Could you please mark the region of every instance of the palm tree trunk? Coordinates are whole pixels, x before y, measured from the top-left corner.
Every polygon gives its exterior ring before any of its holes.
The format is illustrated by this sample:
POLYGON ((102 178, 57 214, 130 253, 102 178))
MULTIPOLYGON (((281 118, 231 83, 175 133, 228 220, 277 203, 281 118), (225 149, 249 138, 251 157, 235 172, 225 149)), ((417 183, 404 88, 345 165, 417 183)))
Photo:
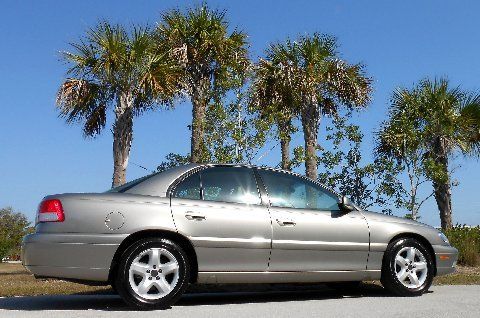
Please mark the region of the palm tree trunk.
POLYGON ((114 168, 112 186, 113 187, 119 186, 126 183, 126 172, 128 164, 129 156, 133 135, 133 116, 132 107, 133 99, 131 93, 122 93, 118 98, 117 104, 115 110, 115 122, 113 126, 113 150, 114 168))
POLYGON ((191 100, 192 104, 191 150, 191 157, 190 162, 195 163, 200 163, 202 160, 202 151, 204 136, 204 122, 208 100, 208 81, 200 78, 194 86, 191 100))
POLYGON ((453 225, 452 222, 452 218, 451 195, 451 189, 449 183, 435 183, 435 181, 433 185, 434 187, 434 194, 440 214, 441 226, 443 230, 451 229, 453 225))
POLYGON ((289 171, 291 170, 290 151, 290 145, 291 137, 288 132, 290 123, 286 124, 278 123, 278 128, 280 129, 279 136, 281 148, 281 165, 282 169, 289 171))
POLYGON ((315 103, 310 103, 306 105, 302 111, 301 117, 303 129, 305 146, 305 160, 306 176, 310 178, 315 180, 318 178, 317 173, 317 158, 316 154, 317 148, 318 131, 318 127, 320 122, 320 114, 318 109, 315 103))
POLYGON ((451 191, 450 178, 448 170, 448 158, 445 144, 442 139, 438 138, 435 143, 433 149, 435 156, 436 163, 441 167, 443 175, 447 177, 443 180, 433 181, 434 192, 434 196, 436 200, 440 215, 441 226, 444 231, 453 227, 452 218, 451 191))
POLYGON ((291 170, 290 163, 290 156, 289 151, 290 139, 289 137, 285 137, 280 139, 281 151, 281 165, 282 169, 289 171, 291 170))

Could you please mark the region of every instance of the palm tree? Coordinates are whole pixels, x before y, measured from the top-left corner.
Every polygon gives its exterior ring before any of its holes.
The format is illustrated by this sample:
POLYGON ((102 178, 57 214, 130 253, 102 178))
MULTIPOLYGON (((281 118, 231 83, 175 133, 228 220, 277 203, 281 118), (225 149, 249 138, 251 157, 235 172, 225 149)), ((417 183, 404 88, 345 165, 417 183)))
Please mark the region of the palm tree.
POLYGON ((161 23, 158 25, 156 35, 160 43, 167 43, 177 54, 178 62, 183 68, 183 89, 190 98, 193 107, 192 112, 191 139, 191 162, 201 162, 203 158, 204 123, 207 106, 212 99, 219 98, 232 88, 242 85, 245 73, 249 65, 248 53, 246 40, 247 36, 244 32, 235 30, 229 34, 228 29, 229 25, 225 18, 225 11, 211 10, 205 5, 188 10, 184 13, 178 10, 173 10, 163 14, 161 23))
POLYGON ((126 183, 126 173, 133 134, 133 117, 154 106, 158 103, 168 104, 176 93, 180 71, 174 62, 169 51, 152 39, 151 32, 148 28, 140 27, 134 27, 132 32, 128 32, 120 25, 112 25, 107 22, 101 22, 96 27, 89 29, 85 37, 78 42, 71 44, 74 52, 62 52, 62 58, 71 65, 67 73, 70 77, 63 82, 57 95, 56 103, 61 115, 68 123, 79 122, 83 123, 84 137, 94 137, 100 133, 106 124, 107 112, 109 108, 113 108, 115 116, 113 127, 113 151, 114 167, 112 185, 113 187, 126 183))
POLYGON ((277 134, 280 141, 281 149, 281 167, 285 170, 291 170, 290 149, 291 134, 295 131, 292 121, 296 115, 298 106, 295 103, 291 78, 289 73, 288 60, 283 59, 282 55, 277 53, 278 45, 271 45, 267 51, 267 55, 266 59, 260 59, 253 69, 253 76, 250 93, 250 101, 251 107, 269 122, 275 123, 277 127, 277 134))
POLYGON ((295 88, 302 105, 300 111, 305 143, 305 158, 306 176, 317 179, 317 160, 316 153, 318 142, 318 131, 322 115, 337 115, 338 109, 342 106, 352 109, 358 107, 364 107, 370 102, 371 84, 371 79, 365 75, 363 65, 359 64, 350 65, 338 58, 336 38, 316 33, 311 36, 303 36, 295 43, 287 42, 291 58, 291 64, 295 70, 295 88))
POLYGON ((397 89, 392 98, 389 118, 383 125, 380 136, 380 145, 379 150, 396 158, 402 159, 414 151, 422 154, 422 165, 426 175, 432 182, 435 197, 440 215, 442 229, 452 228, 451 180, 449 166, 449 161, 454 154, 460 152, 467 156, 480 156, 480 94, 467 92, 457 87, 451 88, 447 79, 442 78, 433 80, 427 79, 422 80, 412 89, 397 89))

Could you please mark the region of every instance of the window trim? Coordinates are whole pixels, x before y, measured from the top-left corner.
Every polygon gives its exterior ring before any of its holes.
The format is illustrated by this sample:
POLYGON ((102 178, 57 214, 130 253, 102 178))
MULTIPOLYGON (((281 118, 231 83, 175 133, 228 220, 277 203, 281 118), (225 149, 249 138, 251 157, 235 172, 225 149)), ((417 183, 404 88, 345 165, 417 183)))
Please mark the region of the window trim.
POLYGON ((251 167, 246 166, 242 165, 212 165, 201 171, 205 171, 211 168, 216 168, 220 167, 220 168, 224 167, 229 168, 241 168, 249 170, 252 174, 255 185, 257 190, 257 194, 260 202, 256 204, 250 204, 241 202, 219 201, 209 200, 205 200, 204 197, 203 192, 204 192, 202 172, 200 172, 200 181, 201 201, 206 202, 213 202, 231 204, 239 204, 247 206, 263 206, 263 203, 261 193, 254 169, 251 167))
MULTIPOLYGON (((265 167, 263 168, 256 168, 256 170, 261 170, 288 175, 302 179, 305 181, 310 182, 324 190, 332 194, 337 197, 337 201, 339 204, 341 196, 335 191, 329 188, 318 182, 307 177, 293 172, 270 168, 265 167)), ((266 202, 267 202, 269 208, 282 209, 292 209, 300 211, 313 211, 328 212, 332 212, 341 211, 340 207, 338 207, 338 210, 315 209, 309 208, 285 207, 273 206, 271 203, 270 196, 268 192, 268 188, 266 184, 261 175, 261 171, 257 171, 258 177, 261 181, 265 191, 265 194, 267 198, 266 202)))
MULTIPOLYGON (((208 167, 204 166, 198 166, 186 172, 181 175, 171 183, 167 189, 166 194, 166 196, 172 198, 177 186, 187 178, 192 175, 208 167)), ((200 190, 201 188, 201 175, 200 177, 200 190)))
POLYGON ((172 196, 174 195, 176 187, 187 178, 196 173, 199 173, 200 187, 200 200, 196 199, 187 199, 177 198, 177 199, 197 201, 208 202, 212 202, 230 204, 239 204, 247 206, 268 206, 268 202, 264 202, 262 189, 264 191, 265 187, 262 180, 262 188, 260 187, 258 177, 254 167, 250 167, 245 165, 223 165, 219 164, 217 165, 206 165, 195 168, 183 174, 172 183, 167 190, 167 194, 171 199, 176 197, 172 196), (238 168, 243 168, 249 170, 252 174, 255 185, 257 190, 257 194, 260 202, 256 204, 251 204, 240 202, 219 201, 209 200, 204 200, 204 192, 202 172, 210 169, 219 168, 217 167, 238 168))

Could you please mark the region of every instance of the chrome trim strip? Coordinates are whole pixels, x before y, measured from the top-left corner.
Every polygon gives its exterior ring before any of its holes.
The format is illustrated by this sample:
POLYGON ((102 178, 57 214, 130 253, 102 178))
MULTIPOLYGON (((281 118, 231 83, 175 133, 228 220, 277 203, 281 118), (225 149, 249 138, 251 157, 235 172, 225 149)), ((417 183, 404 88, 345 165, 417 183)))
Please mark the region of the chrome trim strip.
POLYGON ((370 251, 373 252, 381 252, 385 251, 388 245, 387 243, 370 243, 370 251))
POLYGON ((195 247, 203 247, 218 248, 222 247, 231 248, 249 248, 266 249, 270 249, 271 240, 260 237, 246 238, 230 238, 208 237, 189 237, 189 238, 195 247))
POLYGON ((351 242, 341 242, 319 241, 312 241, 290 240, 273 240, 273 249, 302 250, 311 250, 346 251, 369 251, 369 243, 351 242))
POLYGON ((24 237, 23 244, 34 243, 46 243, 69 244, 84 244, 107 245, 118 245, 130 234, 89 234, 67 233, 34 233, 24 237))

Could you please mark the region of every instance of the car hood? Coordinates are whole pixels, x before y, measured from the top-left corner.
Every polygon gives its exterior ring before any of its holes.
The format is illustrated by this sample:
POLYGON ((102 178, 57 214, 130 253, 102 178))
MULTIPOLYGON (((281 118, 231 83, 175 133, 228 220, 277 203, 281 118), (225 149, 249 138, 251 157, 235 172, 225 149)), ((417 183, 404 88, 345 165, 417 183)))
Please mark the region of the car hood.
POLYGON ((395 223, 412 225, 417 226, 421 226, 430 228, 434 228, 432 226, 416 221, 409 219, 404 218, 391 215, 388 215, 381 213, 369 211, 363 211, 362 209, 361 213, 366 217, 367 221, 373 220, 382 222, 395 223))

